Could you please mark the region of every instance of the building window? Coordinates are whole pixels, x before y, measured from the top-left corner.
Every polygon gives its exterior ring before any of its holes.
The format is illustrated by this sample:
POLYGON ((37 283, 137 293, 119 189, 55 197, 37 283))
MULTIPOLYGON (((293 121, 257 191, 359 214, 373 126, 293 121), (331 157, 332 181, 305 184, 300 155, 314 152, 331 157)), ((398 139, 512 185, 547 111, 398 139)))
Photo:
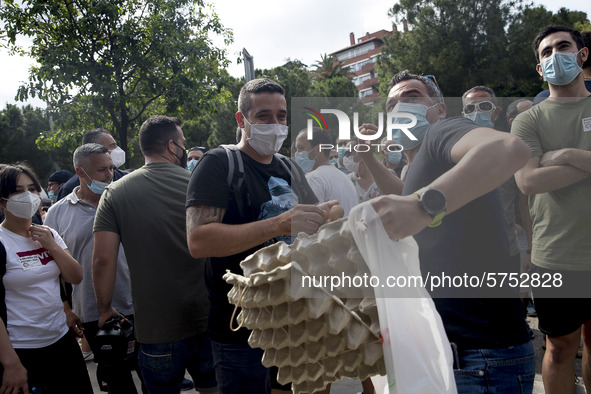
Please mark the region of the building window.
POLYGON ((367 89, 366 89, 359 91, 359 98, 362 98, 372 94, 373 93, 373 89, 371 88, 367 89))

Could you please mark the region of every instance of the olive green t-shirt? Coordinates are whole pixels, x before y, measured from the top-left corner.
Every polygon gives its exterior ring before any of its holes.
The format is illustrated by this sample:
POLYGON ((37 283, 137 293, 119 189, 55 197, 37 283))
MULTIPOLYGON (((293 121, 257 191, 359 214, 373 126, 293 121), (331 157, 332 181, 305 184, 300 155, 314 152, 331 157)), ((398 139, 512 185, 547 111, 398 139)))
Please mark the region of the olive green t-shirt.
POLYGON ((110 185, 102 195, 97 211, 93 231, 106 231, 119 234, 129 266, 133 302, 135 313, 135 330, 138 341, 142 343, 159 343, 180 340, 206 331, 209 308, 208 296, 204 281, 204 260, 191 258, 187 245, 185 219, 185 207, 186 193, 190 175, 187 170, 173 164, 160 162, 148 164, 110 185))
MULTIPOLYGON (((574 271, 591 270, 591 179, 587 178, 577 183, 551 192, 535 194, 529 197, 530 212, 533 222, 532 263, 543 268, 570 270, 574 271)), ((580 100, 567 102, 556 101, 550 98, 517 116, 512 125, 511 132, 523 139, 530 148, 532 157, 539 157, 547 152, 567 148, 574 148, 591 151, 591 96, 580 100)))

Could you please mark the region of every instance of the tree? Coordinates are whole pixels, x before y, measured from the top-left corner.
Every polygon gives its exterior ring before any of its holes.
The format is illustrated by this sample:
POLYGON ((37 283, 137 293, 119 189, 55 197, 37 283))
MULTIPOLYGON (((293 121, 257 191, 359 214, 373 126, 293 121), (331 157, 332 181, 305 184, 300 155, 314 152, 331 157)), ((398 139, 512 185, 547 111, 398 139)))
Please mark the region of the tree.
POLYGON ((529 96, 537 94, 542 88, 542 82, 535 70, 531 52, 531 42, 542 27, 552 23, 561 23, 573 27, 575 23, 587 21, 585 13, 562 9, 555 15, 541 7, 533 8, 522 0, 402 0, 391 8, 389 15, 399 20, 406 20, 411 29, 407 32, 398 32, 386 38, 377 67, 380 78, 380 90, 386 94, 388 82, 395 73, 407 69, 414 73, 436 75, 445 96, 461 96, 464 91, 476 85, 490 86, 500 96, 529 96))
POLYGON ((64 149, 59 149, 49 154, 37 148, 35 141, 43 131, 50 128, 50 120, 44 110, 37 108, 33 108, 29 105, 22 108, 12 105, 8 105, 0 113, 0 163, 9 164, 25 161, 33 168, 43 184, 51 173, 60 168, 72 169, 72 156, 64 149))
POLYGON ((309 95, 312 97, 358 97, 358 91, 353 82, 348 78, 344 76, 335 76, 331 78, 318 81, 312 84, 309 90, 309 95))
POLYGON ((320 56, 320 60, 314 63, 315 69, 312 73, 315 82, 331 79, 337 77, 346 77, 348 73, 341 68, 341 64, 338 60, 334 54, 327 55, 326 53, 320 56))
POLYGON ((81 120, 88 116, 102 120, 107 115, 122 148, 126 151, 131 130, 149 114, 157 111, 172 115, 197 115, 211 109, 227 98, 228 94, 218 82, 224 76, 227 63, 224 50, 213 47, 209 33, 221 35, 227 44, 232 41, 231 33, 223 27, 215 14, 207 15, 203 0, 24 0, 20 6, 16 0, 5 0, 0 12, 4 27, 0 29, 0 36, 6 39, 9 47, 17 50, 16 37, 20 34, 32 38, 32 46, 27 53, 39 63, 31 69, 29 83, 19 89, 18 97, 23 100, 31 96, 38 96, 47 102, 50 111, 67 107, 67 116, 61 119, 65 130, 81 125, 71 120, 81 120))

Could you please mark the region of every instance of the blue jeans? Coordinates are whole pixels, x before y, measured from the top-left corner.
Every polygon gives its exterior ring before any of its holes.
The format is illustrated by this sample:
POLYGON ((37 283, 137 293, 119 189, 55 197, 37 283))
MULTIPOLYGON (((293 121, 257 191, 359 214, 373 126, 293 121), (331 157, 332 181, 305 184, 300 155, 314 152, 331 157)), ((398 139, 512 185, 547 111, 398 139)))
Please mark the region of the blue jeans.
POLYGON ((220 394, 267 394, 271 393, 271 384, 268 369, 262 365, 261 361, 263 354, 263 350, 258 348, 252 348, 247 344, 225 344, 212 341, 215 371, 220 394))
POLYGON ((178 394, 186 369, 194 380, 196 390, 203 393, 217 391, 210 338, 204 333, 188 338, 171 342, 151 344, 139 343, 138 362, 149 394, 178 394))
POLYGON ((505 348, 458 350, 459 369, 454 369, 454 373, 458 392, 467 394, 480 393, 494 393, 513 394, 532 393, 535 374, 535 359, 532 341, 526 343, 505 348))

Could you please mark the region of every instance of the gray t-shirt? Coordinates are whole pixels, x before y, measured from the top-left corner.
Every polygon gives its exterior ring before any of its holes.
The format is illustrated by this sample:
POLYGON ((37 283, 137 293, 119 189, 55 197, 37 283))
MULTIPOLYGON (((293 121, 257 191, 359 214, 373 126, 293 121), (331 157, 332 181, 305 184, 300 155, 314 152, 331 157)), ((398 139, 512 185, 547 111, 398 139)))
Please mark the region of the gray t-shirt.
MULTIPOLYGON (((73 286, 72 301, 72 309, 84 323, 98 321, 98 313, 92 278, 92 257, 94 245, 93 230, 93 224, 96 212, 95 207, 79 199, 76 194, 78 187, 74 191, 52 206, 46 214, 45 224, 58 232, 66 244, 71 254, 81 264, 83 271, 83 279, 81 283, 73 286)), ((120 244, 117 265, 117 277, 114 290, 112 305, 119 312, 125 315, 134 314, 131 296, 129 273, 127 263, 123 249, 120 244)))
POLYGON ((204 280, 204 259, 193 259, 187 247, 185 219, 185 198, 190 175, 187 170, 170 163, 159 162, 148 164, 126 176, 109 186, 101 197, 94 225, 94 231, 107 231, 119 234, 126 254, 130 273, 135 314, 136 337, 140 343, 158 343, 179 340, 204 332, 206 328, 209 306, 204 280))

